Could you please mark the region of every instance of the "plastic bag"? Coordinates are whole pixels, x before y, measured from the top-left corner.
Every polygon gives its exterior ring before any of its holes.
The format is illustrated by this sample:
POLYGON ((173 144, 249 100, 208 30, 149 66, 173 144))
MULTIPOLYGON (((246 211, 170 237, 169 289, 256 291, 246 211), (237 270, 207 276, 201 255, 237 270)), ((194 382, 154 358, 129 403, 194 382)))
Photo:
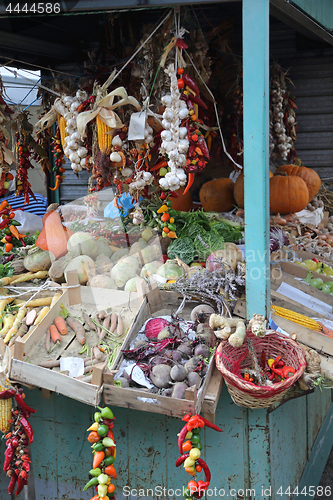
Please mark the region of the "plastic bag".
POLYGON ((295 214, 300 222, 304 224, 314 224, 317 228, 323 218, 324 214, 324 210, 323 207, 319 207, 312 212, 306 209, 303 210, 295 214))
POLYGON ((37 231, 42 231, 43 225, 42 218, 34 214, 20 210, 16 210, 14 219, 22 225, 18 227, 21 234, 25 234, 30 233, 31 236, 37 231))
MULTIPOLYGON (((131 208, 133 208, 135 203, 132 203, 132 197, 131 195, 127 193, 123 193, 117 200, 118 206, 122 208, 123 210, 123 215, 126 216, 131 208)), ((115 206, 113 201, 112 201, 105 207, 104 212, 104 217, 112 218, 116 218, 120 216, 121 215, 119 209, 115 206)))

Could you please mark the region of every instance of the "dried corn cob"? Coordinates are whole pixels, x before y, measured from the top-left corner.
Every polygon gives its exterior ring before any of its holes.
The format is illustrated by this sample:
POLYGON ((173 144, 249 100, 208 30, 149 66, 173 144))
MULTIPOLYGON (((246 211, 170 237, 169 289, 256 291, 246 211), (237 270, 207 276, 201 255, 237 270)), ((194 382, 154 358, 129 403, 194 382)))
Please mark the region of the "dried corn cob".
POLYGON ((317 331, 321 331, 322 329, 321 325, 316 321, 306 316, 285 308, 273 305, 271 307, 277 316, 279 316, 312 330, 317 331))
MULTIPOLYGON (((0 400, 0 431, 4 433, 4 434, 8 433, 11 427, 11 423, 9 421, 12 417, 11 413, 12 409, 12 399, 10 398, 8 399, 0 400)), ((2 386, 0 386, 0 392, 4 391, 9 388, 7 388, 2 386)))
POLYGON ((66 121, 64 117, 59 115, 58 118, 58 127, 59 125, 61 144, 64 151, 65 145, 65 138, 68 134, 65 131, 66 125, 66 121))
POLYGON ((111 150, 112 144, 112 135, 106 133, 112 129, 106 125, 100 118, 97 114, 96 121, 99 148, 102 153, 109 154, 111 150))

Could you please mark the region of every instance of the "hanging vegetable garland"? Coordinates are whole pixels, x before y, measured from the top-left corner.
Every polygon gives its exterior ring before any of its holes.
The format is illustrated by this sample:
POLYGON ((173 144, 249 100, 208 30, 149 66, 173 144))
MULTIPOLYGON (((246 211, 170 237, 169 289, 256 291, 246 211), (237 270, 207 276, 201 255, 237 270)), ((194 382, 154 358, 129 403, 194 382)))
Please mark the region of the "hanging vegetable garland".
POLYGON ((31 189, 31 185, 28 180, 28 170, 33 167, 30 160, 32 153, 27 143, 27 134, 23 127, 21 127, 20 131, 15 134, 17 143, 17 156, 18 160, 17 162, 19 166, 17 170, 16 185, 16 196, 24 196, 24 203, 29 205, 29 195, 33 197, 37 201, 33 192, 31 189))
POLYGON ((176 468, 183 464, 186 472, 194 478, 188 482, 187 487, 184 491, 184 498, 191 500, 201 498, 206 492, 209 486, 211 478, 211 473, 205 461, 201 457, 202 444, 201 443, 201 431, 205 426, 217 431, 222 432, 220 428, 199 415, 192 416, 187 413, 182 420, 186 422, 186 423, 178 435, 178 447, 181 455, 176 462, 176 468), (205 481, 201 480, 196 480, 197 473, 199 473, 203 471, 205 475, 205 481))
MULTIPOLYGON (((11 409, 11 418, 9 421, 9 428, 12 423, 12 431, 5 435, 6 442, 5 459, 3 469, 10 478, 10 482, 8 488, 8 494, 12 495, 15 489, 17 482, 16 496, 22 491, 24 486, 28 484, 30 466, 31 460, 29 454, 29 450, 28 446, 31 445, 34 439, 34 434, 31 426, 28 420, 31 414, 37 411, 29 407, 24 401, 25 396, 22 389, 17 390, 10 388, 0 392, 0 400, 10 400, 14 397, 17 405, 11 409)), ((2 432, 7 432, 9 429, 2 428, 2 432)))
POLYGON ((20 234, 16 226, 22 225, 14 219, 15 216, 14 211, 10 205, 9 205, 7 200, 3 200, 0 204, 0 217, 3 219, 0 223, 0 230, 4 232, 5 235, 1 242, 5 244, 4 252, 8 253, 14 248, 14 242, 13 237, 17 240, 19 246, 26 246, 24 239, 27 236, 24 234, 20 234))
POLYGON ((115 418, 110 408, 106 407, 103 408, 97 407, 100 411, 95 413, 94 418, 94 422, 87 430, 90 432, 87 439, 92 446, 94 456, 92 469, 88 472, 92 476, 83 489, 84 492, 91 487, 95 487, 97 494, 90 500, 109 500, 109 498, 113 498, 113 494, 115 490, 115 485, 110 481, 117 478, 117 474, 113 465, 116 457, 116 447, 114 441, 114 436, 112 430, 114 426, 113 422, 115 418))
POLYGON ((52 140, 51 144, 50 144, 53 149, 54 162, 54 166, 52 170, 55 174, 56 178, 56 182, 54 187, 49 190, 55 191, 58 189, 64 178, 63 175, 66 169, 61 166, 65 163, 64 157, 64 153, 61 144, 60 129, 58 125, 56 128, 56 133, 52 140))

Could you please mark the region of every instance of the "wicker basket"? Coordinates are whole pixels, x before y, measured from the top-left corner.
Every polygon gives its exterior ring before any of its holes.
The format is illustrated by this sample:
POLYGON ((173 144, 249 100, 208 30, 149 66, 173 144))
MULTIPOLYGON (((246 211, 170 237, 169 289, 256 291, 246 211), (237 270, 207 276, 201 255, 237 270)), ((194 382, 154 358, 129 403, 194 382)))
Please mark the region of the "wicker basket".
POLYGON ((259 362, 264 351, 267 359, 281 356, 286 365, 294 367, 296 371, 292 376, 271 386, 259 386, 245 380, 241 377, 233 373, 235 365, 238 362, 241 368, 253 368, 246 341, 240 348, 235 348, 230 345, 228 341, 222 342, 218 347, 215 355, 217 367, 223 376, 230 395, 235 404, 251 408, 266 408, 270 406, 281 399, 285 393, 302 375, 306 367, 306 363, 302 349, 291 339, 275 332, 267 334, 262 338, 256 337, 251 332, 246 334, 252 341, 259 362))

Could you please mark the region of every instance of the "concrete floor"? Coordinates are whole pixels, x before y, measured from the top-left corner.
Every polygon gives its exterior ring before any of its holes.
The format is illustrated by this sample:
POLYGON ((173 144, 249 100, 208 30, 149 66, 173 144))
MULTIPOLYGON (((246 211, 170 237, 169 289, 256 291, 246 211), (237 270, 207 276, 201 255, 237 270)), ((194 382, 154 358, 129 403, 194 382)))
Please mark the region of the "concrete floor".
POLYGON ((323 487, 323 490, 317 490, 317 494, 314 498, 314 500, 333 500, 333 447, 323 472, 319 486, 323 487), (325 487, 327 494, 325 496, 325 487), (320 493, 324 493, 321 496, 320 493))

